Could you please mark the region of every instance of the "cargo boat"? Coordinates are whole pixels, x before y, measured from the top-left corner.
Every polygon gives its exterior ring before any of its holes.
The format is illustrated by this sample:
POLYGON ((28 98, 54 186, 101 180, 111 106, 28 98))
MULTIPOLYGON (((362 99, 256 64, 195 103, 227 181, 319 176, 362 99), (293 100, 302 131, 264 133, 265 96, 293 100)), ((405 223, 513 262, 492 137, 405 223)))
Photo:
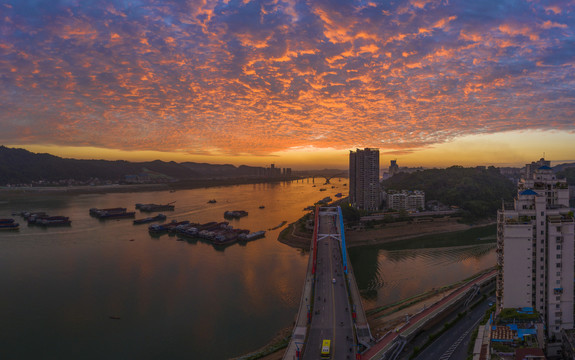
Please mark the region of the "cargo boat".
POLYGON ((173 205, 174 202, 171 203, 165 204, 136 204, 136 208, 143 212, 166 211, 172 211, 175 209, 175 205, 173 205))
POLYGON ((183 221, 179 222, 175 220, 171 222, 163 225, 157 224, 150 225, 148 228, 148 231, 153 234, 165 233, 176 227, 180 225, 189 224, 189 221, 183 221))
POLYGON ((167 216, 163 214, 159 214, 153 217, 149 217, 141 219, 137 219, 133 221, 134 225, 141 224, 149 223, 150 222, 166 220, 167 216))
POLYGON ((241 241, 249 241, 264 237, 266 232, 262 230, 263 231, 258 231, 253 233, 247 234, 241 234, 238 236, 238 240, 241 241))
POLYGON ((36 224, 44 226, 67 226, 71 225, 71 220, 70 222, 69 217, 61 216, 49 216, 51 217, 46 217, 36 220, 36 224))
POLYGON ((90 215, 94 216, 99 217, 99 214, 105 212, 126 212, 128 208, 124 208, 118 207, 116 208, 107 208, 103 209, 93 208, 89 209, 89 211, 90 215))
POLYGON ((131 218, 135 217, 135 212, 129 212, 124 209, 126 208, 121 208, 119 209, 106 209, 96 212, 94 216, 98 217, 100 219, 112 219, 131 218))
POLYGON ((0 219, 0 230, 19 230, 19 223, 14 222, 14 219, 0 219))

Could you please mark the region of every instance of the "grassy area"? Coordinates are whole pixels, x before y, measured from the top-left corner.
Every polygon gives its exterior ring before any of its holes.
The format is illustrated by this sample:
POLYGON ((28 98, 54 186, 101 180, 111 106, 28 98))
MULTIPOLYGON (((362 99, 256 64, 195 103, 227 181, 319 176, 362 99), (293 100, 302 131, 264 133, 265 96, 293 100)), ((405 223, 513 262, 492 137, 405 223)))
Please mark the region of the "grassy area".
POLYGON ((491 224, 485 226, 477 227, 466 230, 432 235, 426 235, 410 239, 406 239, 387 243, 377 246, 379 248, 387 250, 395 250, 416 249, 432 247, 447 247, 467 245, 473 245, 483 243, 492 243, 496 241, 496 224, 491 224))

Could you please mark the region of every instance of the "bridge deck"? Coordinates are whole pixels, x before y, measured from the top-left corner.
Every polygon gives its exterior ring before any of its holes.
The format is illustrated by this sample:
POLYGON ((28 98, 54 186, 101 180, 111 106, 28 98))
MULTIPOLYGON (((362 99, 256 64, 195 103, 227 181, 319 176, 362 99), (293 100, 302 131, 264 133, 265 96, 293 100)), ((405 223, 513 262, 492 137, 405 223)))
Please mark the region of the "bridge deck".
POLYGON ((347 252, 342 246, 343 233, 340 218, 341 211, 337 208, 316 208, 316 212, 314 234, 304 289, 300 305, 300 309, 290 344, 283 359, 299 359, 298 354, 303 359, 319 359, 321 355, 321 345, 323 340, 331 340, 331 359, 345 359, 354 358, 358 342, 368 343, 371 338, 368 325, 355 279, 349 263, 347 252), (308 311, 311 320, 308 325, 308 311), (302 349, 304 354, 299 354, 302 349))

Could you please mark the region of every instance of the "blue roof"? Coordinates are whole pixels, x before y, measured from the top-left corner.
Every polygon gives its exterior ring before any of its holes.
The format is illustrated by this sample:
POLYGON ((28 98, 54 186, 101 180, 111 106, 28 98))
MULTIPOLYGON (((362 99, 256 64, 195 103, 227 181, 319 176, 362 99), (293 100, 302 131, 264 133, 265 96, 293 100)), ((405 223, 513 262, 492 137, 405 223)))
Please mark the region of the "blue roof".
POLYGON ((553 170, 548 166, 542 166, 537 169, 541 170, 553 170))
POLYGON ((519 193, 519 195, 539 195, 536 192, 531 189, 527 189, 519 193))

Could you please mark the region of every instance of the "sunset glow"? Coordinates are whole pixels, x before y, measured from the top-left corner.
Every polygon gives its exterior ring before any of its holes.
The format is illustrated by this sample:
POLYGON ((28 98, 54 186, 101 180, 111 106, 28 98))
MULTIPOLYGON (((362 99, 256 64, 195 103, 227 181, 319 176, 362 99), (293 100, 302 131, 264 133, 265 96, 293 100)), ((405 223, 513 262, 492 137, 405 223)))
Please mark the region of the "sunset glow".
POLYGON ((400 166, 490 165, 517 166, 546 155, 549 160, 575 161, 575 4, 571 1, 535 1, 517 2, 485 1, 306 1, 106 0, 98 1, 0 0, 0 124, 0 144, 68 157, 108 159, 186 161, 259 165, 277 163, 295 168, 346 167, 348 150, 358 147, 380 148, 384 167, 390 158, 399 159, 400 166))

